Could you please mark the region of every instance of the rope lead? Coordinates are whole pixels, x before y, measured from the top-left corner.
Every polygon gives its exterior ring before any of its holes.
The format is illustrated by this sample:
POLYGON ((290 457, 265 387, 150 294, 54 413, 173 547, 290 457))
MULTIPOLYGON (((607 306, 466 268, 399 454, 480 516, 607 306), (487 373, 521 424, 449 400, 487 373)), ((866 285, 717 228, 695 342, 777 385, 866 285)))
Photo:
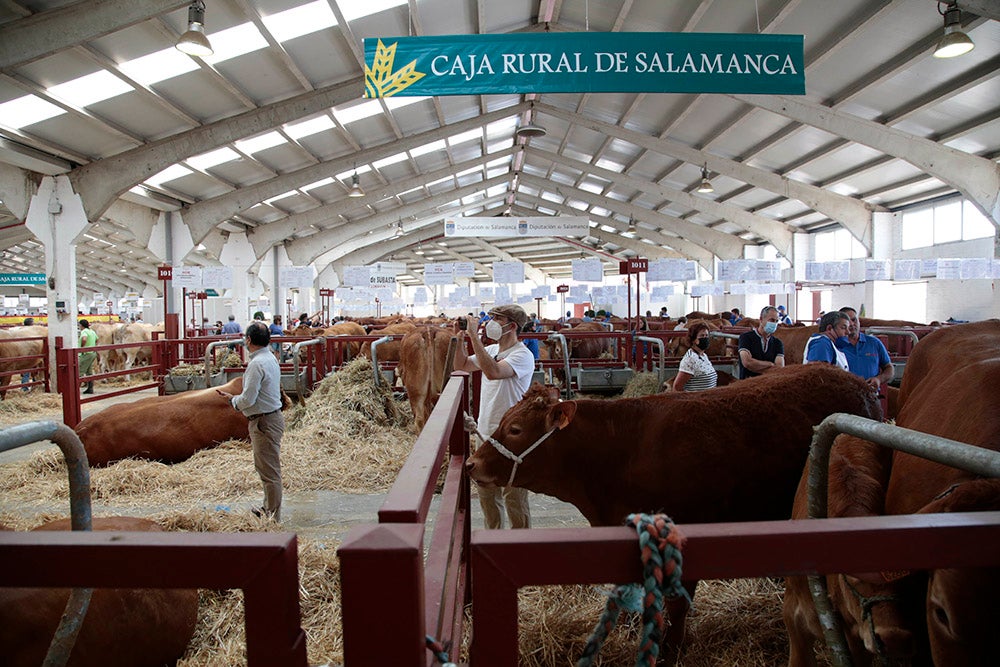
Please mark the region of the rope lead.
POLYGON ((436 660, 444 667, 456 667, 456 665, 450 661, 447 651, 448 646, 443 646, 440 642, 430 635, 425 635, 425 642, 426 646, 431 652, 436 660))
POLYGON ((641 585, 634 584, 617 586, 609 597, 597 625, 590 636, 576 667, 591 667, 609 633, 613 630, 623 609, 627 609, 629 598, 635 596, 634 588, 641 588, 640 595, 642 602, 642 633, 635 663, 637 667, 655 664, 666 623, 663 607, 665 598, 671 599, 683 596, 690 602, 690 597, 681 584, 682 568, 681 548, 683 537, 667 515, 630 514, 625 523, 634 527, 638 534, 641 558, 643 565, 643 579, 641 585))

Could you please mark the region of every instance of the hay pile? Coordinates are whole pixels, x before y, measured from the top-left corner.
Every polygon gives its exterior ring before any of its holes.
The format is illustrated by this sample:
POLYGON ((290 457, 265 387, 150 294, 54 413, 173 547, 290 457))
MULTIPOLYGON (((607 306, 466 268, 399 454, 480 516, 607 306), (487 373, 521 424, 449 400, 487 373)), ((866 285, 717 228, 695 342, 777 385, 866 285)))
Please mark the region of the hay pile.
MULTIPOLYGON (((394 400, 390 391, 382 386, 376 387, 369 360, 361 358, 321 382, 305 406, 298 405, 286 412, 287 425, 281 448, 282 475, 286 492, 333 490, 348 493, 374 493, 388 490, 411 451, 415 436, 408 428, 412 420, 407 404, 394 400)), ((187 461, 171 465, 131 458, 91 472, 92 496, 95 502, 113 503, 118 508, 161 506, 181 509, 249 502, 260 493, 260 482, 255 472, 249 443, 232 439, 212 449, 199 451, 187 461)), ((0 492, 6 502, 34 506, 68 499, 67 473, 60 450, 52 448, 33 454, 30 459, 0 466, 0 492)))
MULTIPOLYGON (((782 664, 787 661, 788 644, 781 613, 783 584, 770 579, 741 579, 730 581, 704 581, 699 584, 694 607, 688 618, 686 648, 677 665, 681 667, 693 667, 782 664)), ((578 660, 607 600, 600 587, 586 586, 526 587, 519 592, 519 645, 521 665, 539 667, 571 666, 578 660)), ((622 618, 604 645, 595 664, 610 665, 634 664, 641 630, 641 621, 637 615, 631 614, 622 618)))
POLYGON ((62 403, 60 394, 49 394, 39 391, 23 392, 19 387, 6 392, 4 400, 0 401, 0 426, 10 426, 30 421, 53 418, 57 421, 62 421, 62 403))
POLYGON ((641 372, 636 374, 629 380, 620 397, 627 398, 632 398, 660 393, 661 389, 657 373, 651 372, 641 372))

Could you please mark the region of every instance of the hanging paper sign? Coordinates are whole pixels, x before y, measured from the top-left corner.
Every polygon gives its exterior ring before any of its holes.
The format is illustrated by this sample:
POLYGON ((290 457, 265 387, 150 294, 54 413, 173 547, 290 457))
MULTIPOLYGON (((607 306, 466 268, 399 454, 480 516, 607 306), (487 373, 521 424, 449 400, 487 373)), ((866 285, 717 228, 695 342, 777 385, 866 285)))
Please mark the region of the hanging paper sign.
POLYGON ((939 258, 937 262, 937 272, 936 276, 938 279, 957 280, 961 278, 961 259, 953 258, 939 258))
POLYGON ((602 264, 600 260, 595 258, 583 259, 572 260, 572 278, 577 281, 584 282, 603 282, 604 277, 602 264))
POLYGON ((515 261, 513 262, 493 262, 493 283, 514 284, 518 284, 524 282, 524 263, 515 261))
POLYGON ((919 280, 921 273, 921 260, 895 260, 894 265, 894 281, 900 281, 919 280))
POLYGON ((294 266, 283 266, 279 268, 279 280, 282 286, 289 288, 294 288, 307 289, 313 287, 314 275, 314 269, 310 266, 304 266, 300 267, 294 266))
POLYGON ((212 287, 216 289, 230 289, 233 285, 233 268, 225 266, 212 266, 208 267, 204 267, 202 274, 204 287, 212 287))
POLYGON ((454 262, 454 272, 456 277, 469 278, 473 278, 475 275, 475 267, 473 262, 454 262))
POLYGON ((344 266, 343 273, 343 284, 349 286, 368 286, 370 282, 370 270, 368 266, 354 265, 344 266))
POLYGON ((991 278, 991 258, 963 258, 960 270, 961 279, 986 279, 991 278))
POLYGON ((174 268, 173 273, 173 281, 174 287, 193 289, 200 289, 203 285, 202 268, 195 266, 179 266, 174 268))
POLYGON ((450 285, 454 284, 454 265, 450 263, 424 263, 424 285, 450 285))
POLYGON ((546 32, 534 34, 523 33, 364 38, 365 64, 365 97, 546 93, 613 92, 805 94, 803 35, 764 34, 620 32, 546 32))
POLYGON ((866 260, 865 265, 865 281, 885 280, 889 280, 890 268, 890 262, 887 260, 866 260))

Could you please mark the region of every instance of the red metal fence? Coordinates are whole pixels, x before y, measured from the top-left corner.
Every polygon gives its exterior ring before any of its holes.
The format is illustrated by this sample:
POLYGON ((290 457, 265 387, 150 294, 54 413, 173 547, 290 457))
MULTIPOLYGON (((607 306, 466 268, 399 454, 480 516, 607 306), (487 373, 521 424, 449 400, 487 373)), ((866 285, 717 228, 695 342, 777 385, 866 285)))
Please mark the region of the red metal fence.
MULTIPOLYGON (((461 426, 468 392, 453 376, 379 514, 379 523, 352 528, 340 549, 345 664, 351 667, 392 665, 429 667, 434 659, 424 645, 425 635, 455 643, 450 656, 455 662, 461 635, 461 609, 471 593, 473 624, 470 657, 473 667, 510 666, 518 663, 517 592, 521 586, 628 582, 641 580, 641 564, 634 530, 627 528, 568 528, 469 532, 468 479, 462 464, 469 441, 461 426), (431 545, 424 565, 424 533, 433 482, 446 462, 447 475, 431 545), (393 642, 384 642, 387 604, 392 606, 393 642)), ((1000 512, 986 512, 723 524, 683 525, 686 580, 998 565, 997 552, 981 545, 1000 543, 1000 512)))

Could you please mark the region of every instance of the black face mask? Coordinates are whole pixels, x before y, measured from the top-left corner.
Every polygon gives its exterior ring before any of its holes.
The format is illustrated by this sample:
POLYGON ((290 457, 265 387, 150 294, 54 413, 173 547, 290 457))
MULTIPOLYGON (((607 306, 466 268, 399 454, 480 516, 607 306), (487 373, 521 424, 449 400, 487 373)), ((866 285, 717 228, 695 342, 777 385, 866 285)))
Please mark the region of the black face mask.
POLYGON ((696 341, 697 346, 702 350, 707 350, 710 344, 710 338, 698 338, 696 341))

